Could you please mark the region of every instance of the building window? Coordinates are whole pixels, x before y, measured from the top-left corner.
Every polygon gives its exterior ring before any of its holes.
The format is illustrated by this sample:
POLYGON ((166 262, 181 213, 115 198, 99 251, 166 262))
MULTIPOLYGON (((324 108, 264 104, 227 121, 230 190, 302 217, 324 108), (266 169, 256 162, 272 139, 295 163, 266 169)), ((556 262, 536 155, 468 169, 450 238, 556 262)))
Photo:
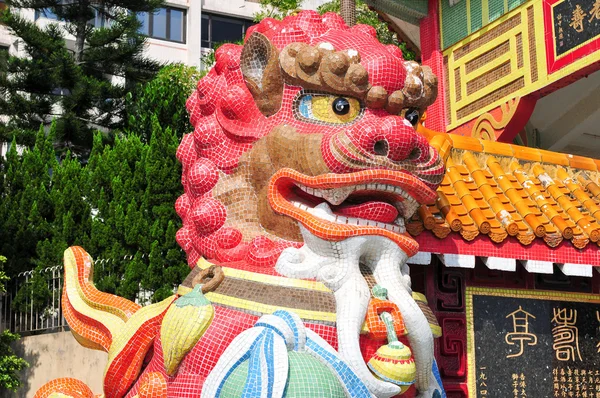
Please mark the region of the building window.
POLYGON ((218 44, 225 42, 237 42, 243 40, 247 29, 254 24, 252 21, 243 19, 215 15, 207 13, 202 13, 201 34, 201 46, 205 48, 213 48, 218 44))
POLYGON ((152 38, 177 42, 181 43, 185 43, 186 39, 186 10, 170 7, 160 9, 153 13, 138 13, 138 19, 141 23, 140 32, 152 38))
MULTIPOLYGON (((88 21, 89 24, 97 28, 110 27, 110 19, 103 12, 98 10, 99 9, 94 8, 94 17, 88 21)), ((49 8, 45 8, 43 9, 35 11, 35 19, 44 18, 54 20, 59 20, 58 16, 49 8)))

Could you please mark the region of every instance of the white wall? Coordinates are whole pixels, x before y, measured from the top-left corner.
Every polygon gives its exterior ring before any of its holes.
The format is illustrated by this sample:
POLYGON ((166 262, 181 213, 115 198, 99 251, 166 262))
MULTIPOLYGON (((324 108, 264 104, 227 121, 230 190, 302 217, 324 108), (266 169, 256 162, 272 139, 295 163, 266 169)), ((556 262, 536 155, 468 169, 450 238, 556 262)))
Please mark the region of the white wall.
POLYGON ((202 11, 232 16, 249 19, 253 18, 254 14, 260 11, 260 4, 253 2, 242 0, 202 0, 202 11))
POLYGON ((70 332, 59 332, 25 337, 12 344, 13 348, 17 354, 29 362, 30 367, 19 373, 24 385, 15 393, 8 393, 7 397, 16 398, 33 397, 35 393, 41 386, 55 378, 72 377, 81 380, 89 386, 95 394, 102 393, 102 384, 103 374, 108 358, 107 353, 82 347, 77 342, 70 332))
POLYGON ((9 33, 8 30, 5 26, 1 25, 0 26, 0 46, 5 47, 9 47, 12 43, 14 39, 13 38, 9 33))

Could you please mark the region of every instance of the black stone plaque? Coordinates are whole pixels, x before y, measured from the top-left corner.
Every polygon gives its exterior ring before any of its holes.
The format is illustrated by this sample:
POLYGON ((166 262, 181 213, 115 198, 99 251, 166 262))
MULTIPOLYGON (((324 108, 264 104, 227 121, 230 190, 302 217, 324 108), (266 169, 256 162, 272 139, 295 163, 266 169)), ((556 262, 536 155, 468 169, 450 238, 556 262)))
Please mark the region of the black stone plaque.
POLYGON ((600 398, 600 296, 552 292, 524 291, 468 288, 467 293, 468 346, 469 368, 469 397, 509 398, 516 397, 540 398, 565 397, 600 398))
POLYGON ((565 1, 555 3, 552 7, 552 21, 554 29, 554 37, 556 56, 559 56, 599 36, 600 36, 600 1, 596 0, 563 0, 565 1))

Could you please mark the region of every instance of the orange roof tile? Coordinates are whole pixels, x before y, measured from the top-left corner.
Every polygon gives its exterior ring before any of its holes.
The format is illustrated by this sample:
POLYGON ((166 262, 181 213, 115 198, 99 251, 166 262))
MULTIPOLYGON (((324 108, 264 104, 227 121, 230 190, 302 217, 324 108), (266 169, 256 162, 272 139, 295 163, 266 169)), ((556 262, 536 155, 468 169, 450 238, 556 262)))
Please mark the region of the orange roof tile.
POLYGON ((427 230, 442 239, 458 232, 467 243, 485 236, 498 244, 513 236, 524 247, 542 240, 548 248, 563 247, 562 242, 570 242, 574 248, 583 249, 589 245, 600 246, 600 187, 598 183, 600 161, 592 159, 513 145, 480 140, 475 138, 454 136, 435 132, 420 126, 419 131, 429 139, 431 145, 437 149, 446 162, 446 175, 438 190, 438 201, 433 205, 423 206, 407 225, 409 233, 416 236, 427 230))

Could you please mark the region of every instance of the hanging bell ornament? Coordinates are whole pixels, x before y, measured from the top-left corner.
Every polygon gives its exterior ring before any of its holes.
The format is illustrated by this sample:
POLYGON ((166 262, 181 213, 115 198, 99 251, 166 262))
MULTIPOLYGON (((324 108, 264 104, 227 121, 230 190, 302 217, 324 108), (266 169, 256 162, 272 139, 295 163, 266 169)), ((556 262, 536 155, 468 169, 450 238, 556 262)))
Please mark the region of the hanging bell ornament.
MULTIPOLYGON (((386 326, 387 332, 388 344, 381 346, 367 364, 369 368, 379 379, 398 385, 401 389, 401 394, 407 391, 411 385, 415 383, 416 375, 416 368, 410 348, 399 341, 394 326, 394 320, 391 314, 387 312, 383 312, 379 315, 386 326)), ((387 299, 387 290, 377 284, 373 289, 373 294, 376 298, 384 300, 387 299)))

